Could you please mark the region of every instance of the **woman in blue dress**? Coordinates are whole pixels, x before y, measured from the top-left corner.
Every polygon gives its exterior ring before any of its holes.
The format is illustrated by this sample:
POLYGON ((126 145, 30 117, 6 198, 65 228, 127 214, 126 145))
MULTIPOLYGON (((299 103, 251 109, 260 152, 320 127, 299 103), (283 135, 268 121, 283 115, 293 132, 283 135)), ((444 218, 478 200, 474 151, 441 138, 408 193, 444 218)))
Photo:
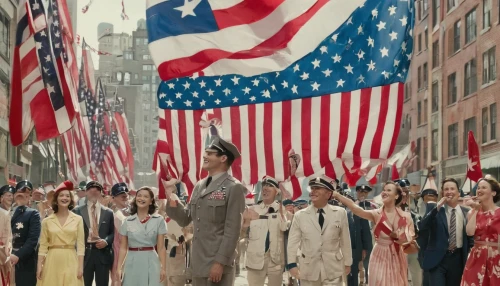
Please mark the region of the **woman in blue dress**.
POLYGON ((136 196, 133 200, 131 206, 131 215, 125 220, 120 228, 119 232, 122 236, 120 244, 119 258, 118 263, 117 279, 122 279, 122 286, 161 286, 166 276, 165 268, 166 258, 166 252, 164 242, 164 236, 167 232, 166 224, 163 217, 155 213, 157 208, 152 190, 148 187, 142 187, 137 192, 136 196))

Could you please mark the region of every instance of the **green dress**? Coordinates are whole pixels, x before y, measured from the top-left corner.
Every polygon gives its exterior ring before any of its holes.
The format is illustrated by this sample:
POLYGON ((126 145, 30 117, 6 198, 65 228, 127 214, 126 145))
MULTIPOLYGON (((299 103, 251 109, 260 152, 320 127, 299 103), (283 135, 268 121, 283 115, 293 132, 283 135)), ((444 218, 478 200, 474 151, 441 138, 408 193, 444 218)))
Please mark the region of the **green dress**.
MULTIPOLYGON (((150 251, 128 251, 124 265, 122 286, 159 286, 163 285, 160 281, 160 262, 158 254, 154 249, 150 251)), ((128 248, 151 247, 155 247, 157 243, 157 236, 167 234, 166 222, 162 216, 154 213, 146 223, 142 224, 136 215, 130 216, 125 220, 120 228, 119 233, 124 236, 128 236, 128 248)))

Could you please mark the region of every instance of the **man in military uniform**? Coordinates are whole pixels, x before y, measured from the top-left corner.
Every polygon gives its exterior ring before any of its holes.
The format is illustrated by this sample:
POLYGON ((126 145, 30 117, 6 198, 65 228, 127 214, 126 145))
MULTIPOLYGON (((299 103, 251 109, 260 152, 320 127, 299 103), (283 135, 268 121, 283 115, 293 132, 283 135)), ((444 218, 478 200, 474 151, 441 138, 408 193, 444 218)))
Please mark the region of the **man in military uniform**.
POLYGON ((33 286, 37 284, 36 273, 36 249, 40 234, 41 228, 41 221, 39 212, 37 210, 27 207, 30 199, 30 194, 33 189, 32 183, 26 180, 17 183, 15 191, 14 198, 17 207, 11 219, 11 225, 13 237, 13 248, 10 261, 15 267, 15 283, 19 286, 33 286))
POLYGON ((270 177, 265 177, 262 181, 262 197, 263 201, 258 205, 250 207, 245 212, 243 216, 244 219, 243 230, 249 229, 249 243, 247 248, 246 265, 248 272, 247 277, 249 285, 256 286, 263 286, 267 277, 269 286, 279 286, 282 284, 284 264, 284 232, 288 229, 289 225, 282 206, 276 199, 280 191, 278 181, 270 177))
MULTIPOLYGON (((372 188, 368 186, 363 187, 361 185, 356 187, 356 195, 357 199, 356 203, 362 208, 366 210, 370 210, 378 208, 377 206, 371 202, 367 200, 369 194, 372 190, 372 188)), ((364 258, 362 262, 360 262, 359 267, 361 279, 361 285, 366 284, 368 280, 368 270, 370 257, 371 253, 371 248, 363 256, 364 258)), ((365 220, 369 225, 371 230, 372 226, 369 221, 365 220)), ((373 242, 373 236, 372 238, 372 244, 373 242)), ((359 218, 363 220, 365 219, 359 218)))
POLYGON ((87 182, 85 181, 81 181, 78 186, 77 193, 78 200, 77 202, 77 206, 81 206, 86 205, 86 186, 87 182))
POLYGON ((206 149, 203 158, 203 169, 208 171, 209 176, 197 183, 192 193, 191 200, 186 208, 178 201, 173 200, 167 192, 167 202, 166 212, 168 216, 174 220, 183 228, 193 221, 194 234, 192 248, 191 268, 193 279, 193 285, 197 286, 212 285, 234 285, 235 274, 234 265, 237 244, 239 239, 242 223, 242 216, 245 206, 245 198, 246 188, 234 178, 227 173, 234 160, 241 157, 237 147, 217 136, 213 136, 213 141, 206 149))

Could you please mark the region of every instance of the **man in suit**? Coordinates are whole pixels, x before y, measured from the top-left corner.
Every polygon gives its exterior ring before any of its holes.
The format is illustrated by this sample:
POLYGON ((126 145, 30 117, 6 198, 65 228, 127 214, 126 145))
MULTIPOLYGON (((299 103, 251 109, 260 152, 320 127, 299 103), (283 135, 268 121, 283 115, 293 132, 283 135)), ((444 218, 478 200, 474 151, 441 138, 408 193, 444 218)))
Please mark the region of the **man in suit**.
POLYGON ((100 205, 99 200, 102 196, 103 188, 101 184, 95 181, 89 181, 86 186, 87 204, 74 209, 74 212, 82 217, 84 222, 84 231, 86 243, 85 245, 84 270, 83 275, 85 286, 92 286, 95 277, 95 286, 109 286, 109 275, 113 261, 113 250, 112 246, 114 238, 114 218, 112 210, 100 205))
POLYGON ((466 232, 467 214, 469 209, 458 205, 460 194, 458 182, 454 179, 448 178, 442 182, 442 198, 437 204, 420 222, 420 229, 425 230, 429 232, 429 237, 428 244, 423 255, 423 269, 429 271, 429 286, 456 286, 460 285, 462 274, 468 254, 473 245, 473 238, 468 236, 466 232))
POLYGON ((30 194, 33 189, 32 183, 26 180, 17 183, 14 195, 14 200, 17 206, 11 220, 11 226, 13 238, 11 260, 12 265, 15 265, 15 283, 19 286, 34 286, 37 282, 36 276, 37 256, 36 251, 41 229, 41 219, 38 211, 27 206, 30 200, 30 194))
MULTIPOLYGON (((359 185, 361 186, 356 186, 356 195, 357 199, 356 203, 362 208, 366 210, 370 210, 378 208, 377 206, 371 202, 367 200, 369 194, 372 190, 372 188, 368 186, 364 185, 359 185)), ((361 271, 362 284, 366 284, 368 280, 368 270, 370 257, 372 249, 373 248, 369 248, 363 256, 364 258, 358 267, 361 271)), ((362 218, 359 219, 366 221, 370 228, 370 235, 373 246, 373 237, 371 231, 372 226, 369 221, 362 218)))
MULTIPOLYGON (((429 229, 421 229, 421 220, 418 226, 419 231, 418 236, 416 240, 420 248, 418 254, 418 260, 421 268, 423 269, 423 263, 425 251, 429 243, 429 229)), ((427 215, 432 209, 436 207, 437 200, 438 196, 438 192, 433 189, 424 189, 421 194, 421 197, 423 201, 423 207, 425 208, 425 212, 423 216, 427 215)), ((430 275, 428 270, 423 270, 423 281, 422 286, 430 286, 429 275, 430 275)))
POLYGON ((353 261, 352 256, 351 242, 346 210, 341 207, 328 205, 328 202, 332 196, 334 190, 338 188, 338 181, 323 177, 319 177, 310 180, 309 185, 311 189, 310 196, 312 205, 296 213, 293 220, 289 235, 287 252, 288 256, 288 267, 291 275, 301 281, 301 285, 308 286, 319 286, 323 285, 340 286, 345 284, 345 276, 350 273, 353 261), (297 265, 297 258, 295 254, 300 246, 302 254, 297 265))
POLYGON ((202 168, 208 172, 208 177, 198 182, 193 190, 191 199, 186 208, 177 200, 171 199, 171 194, 167 193, 167 203, 166 212, 169 217, 177 222, 182 228, 193 222, 194 235, 192 245, 191 269, 194 286, 222 285, 223 286, 234 285, 235 273, 234 264, 236 253, 236 247, 239 240, 242 223, 242 214, 245 208, 245 194, 247 189, 227 172, 236 158, 240 158, 240 154, 236 146, 217 136, 212 136, 213 141, 205 150, 202 168))

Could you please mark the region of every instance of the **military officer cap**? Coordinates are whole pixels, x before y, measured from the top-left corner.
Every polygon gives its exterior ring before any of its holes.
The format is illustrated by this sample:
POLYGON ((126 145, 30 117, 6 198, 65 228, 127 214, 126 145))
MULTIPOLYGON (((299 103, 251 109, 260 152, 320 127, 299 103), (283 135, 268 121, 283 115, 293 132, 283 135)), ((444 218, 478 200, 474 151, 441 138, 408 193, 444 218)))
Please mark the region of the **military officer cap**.
POLYGON ((112 197, 115 197, 123 193, 128 193, 129 191, 127 186, 126 183, 122 182, 123 183, 118 183, 113 186, 111 190, 111 193, 112 197))
POLYGON ((421 196, 423 197, 427 195, 438 196, 438 192, 436 190, 432 189, 426 189, 422 191, 421 196))
POLYGON ((318 177, 314 178, 309 181, 309 187, 317 187, 324 188, 333 192, 333 191, 338 190, 340 186, 338 181, 340 180, 327 178, 328 177, 324 176, 322 177, 318 177))
POLYGON ((399 184, 399 186, 403 188, 408 187, 410 187, 410 183, 408 179, 404 178, 400 179, 394 180, 395 183, 399 184))
POLYGON ((98 188, 101 192, 103 191, 103 187, 99 182, 95 181, 89 181, 86 185, 85 189, 88 190, 91 188, 98 188))
POLYGON ((277 188, 279 191, 279 184, 277 180, 269 176, 265 176, 262 180, 262 185, 268 185, 277 188))
POLYGON ((304 205, 304 204, 308 204, 308 201, 307 200, 299 199, 300 200, 296 200, 294 203, 295 206, 304 205))
POLYGON ((15 188, 15 192, 22 190, 26 188, 27 188, 31 191, 33 190, 33 186, 32 183, 27 180, 24 180, 18 183, 17 184, 15 188))
POLYGON ((225 141, 225 140, 218 136, 212 136, 213 139, 211 143, 205 150, 209 150, 224 154, 225 155, 232 155, 234 159, 238 159, 241 155, 238 149, 235 145, 230 142, 225 141))
POLYGON ((78 191, 85 191, 86 189, 87 182, 85 181, 81 181, 78 186, 78 191))
POLYGON ((283 200, 282 205, 283 203, 283 206, 291 205, 294 204, 292 200, 288 199, 284 199, 286 200, 283 200))
POLYGON ((15 193, 15 188, 12 186, 9 185, 5 185, 0 188, 0 196, 4 195, 4 194, 9 192, 13 194, 15 193))
POLYGON ((360 186, 356 186, 356 191, 367 192, 371 192, 372 190, 373 189, 369 186, 365 185, 358 185, 360 186))

